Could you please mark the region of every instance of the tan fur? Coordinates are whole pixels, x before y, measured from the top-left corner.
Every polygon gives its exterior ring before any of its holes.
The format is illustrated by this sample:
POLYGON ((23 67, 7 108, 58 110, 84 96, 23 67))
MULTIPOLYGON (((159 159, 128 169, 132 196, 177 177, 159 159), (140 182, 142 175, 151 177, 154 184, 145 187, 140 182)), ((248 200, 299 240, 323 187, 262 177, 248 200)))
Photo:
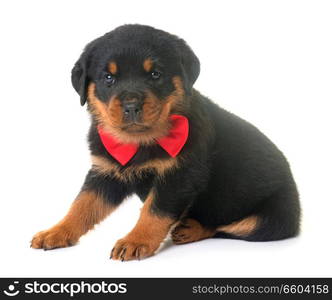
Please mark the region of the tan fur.
POLYGON ((136 225, 130 233, 122 239, 118 240, 112 251, 111 255, 113 259, 127 260, 138 259, 153 255, 163 241, 166 237, 172 225, 176 221, 171 218, 159 216, 153 213, 151 209, 154 198, 154 193, 150 192, 145 202, 141 211, 140 217, 136 225))
POLYGON ((111 63, 110 61, 108 68, 110 73, 114 75, 117 73, 117 65, 116 63, 112 61, 111 63))
POLYGON ((258 223, 258 217, 256 216, 250 216, 248 217, 243 219, 232 223, 228 225, 219 226, 216 231, 224 232, 230 234, 232 234, 238 236, 246 236, 253 232, 257 227, 258 223))
POLYGON ((152 69, 153 65, 153 61, 149 58, 145 60, 144 59, 143 66, 143 67, 146 72, 150 72, 152 69))
POLYGON ((173 82, 175 89, 166 99, 159 117, 161 121, 162 120, 167 120, 168 116, 175 110, 177 110, 181 111, 183 103, 183 99, 185 92, 184 92, 182 80, 177 76, 173 77, 173 82))
POLYGON ((117 128, 121 127, 122 121, 122 108, 121 104, 119 100, 115 98, 111 99, 108 104, 103 103, 102 101, 95 96, 95 83, 89 84, 88 91, 89 107, 90 111, 95 117, 99 124, 100 124, 106 129, 108 129, 112 123, 112 127, 117 128))
POLYGON ((175 227, 171 234, 172 239, 175 244, 181 244, 193 242, 212 237, 216 232, 215 230, 204 227, 197 221, 193 219, 184 219, 180 224, 175 227))
POLYGON ((147 91, 147 97, 144 102, 143 107, 143 121, 148 130, 143 132, 127 132, 122 129, 123 125, 123 115, 121 103, 115 96, 106 104, 96 97, 95 92, 95 83, 91 83, 88 88, 88 100, 90 112, 94 115, 99 124, 101 124, 106 132, 108 132, 118 140, 123 143, 148 144, 152 144, 157 139, 167 135, 170 126, 168 117, 172 111, 180 109, 184 93, 182 82, 179 77, 174 77, 173 82, 175 89, 165 100, 161 101, 150 91, 147 91))
POLYGON ((83 191, 76 198, 66 216, 57 224, 48 230, 37 233, 33 238, 31 243, 31 247, 36 248, 52 249, 55 248, 71 246, 77 242, 81 236, 91 229, 113 211, 115 207, 113 207, 105 202, 101 197, 90 191, 83 191))
POLYGON ((137 166, 129 166, 123 170, 116 164, 113 163, 107 159, 103 157, 99 156, 91 156, 92 164, 93 169, 100 173, 107 174, 112 174, 118 179, 122 181, 127 182, 131 181, 135 177, 140 178, 143 174, 144 171, 154 171, 158 176, 162 177, 165 173, 177 168, 178 168, 178 160, 176 157, 174 158, 171 157, 166 159, 155 159, 147 161, 147 162, 137 166))

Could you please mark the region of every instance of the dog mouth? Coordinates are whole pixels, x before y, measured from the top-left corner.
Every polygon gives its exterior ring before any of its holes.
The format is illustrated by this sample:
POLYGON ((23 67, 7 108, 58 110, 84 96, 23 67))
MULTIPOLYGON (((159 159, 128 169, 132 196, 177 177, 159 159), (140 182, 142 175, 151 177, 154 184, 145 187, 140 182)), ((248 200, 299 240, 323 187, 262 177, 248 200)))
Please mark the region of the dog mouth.
POLYGON ((129 133, 144 133, 150 130, 152 128, 142 123, 132 122, 130 123, 125 125, 121 127, 121 131, 122 130, 129 133))

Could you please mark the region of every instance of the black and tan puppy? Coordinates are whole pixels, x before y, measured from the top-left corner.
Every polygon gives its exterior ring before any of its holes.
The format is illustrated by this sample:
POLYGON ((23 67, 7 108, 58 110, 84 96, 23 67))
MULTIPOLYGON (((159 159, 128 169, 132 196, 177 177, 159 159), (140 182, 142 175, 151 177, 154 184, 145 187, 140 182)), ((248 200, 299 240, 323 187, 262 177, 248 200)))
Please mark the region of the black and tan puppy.
POLYGON ((192 242, 211 237, 224 237, 255 241, 267 241, 285 239, 298 234, 300 209, 297 190, 288 164, 284 156, 271 141, 252 125, 219 107, 192 88, 200 72, 199 60, 184 41, 175 36, 148 26, 134 25, 124 25, 89 43, 72 70, 72 84, 79 94, 82 105, 87 104, 92 117, 89 141, 92 158, 92 165, 81 190, 68 213, 57 225, 34 236, 32 243, 33 248, 51 249, 76 244, 79 238, 118 207, 125 198, 136 192, 144 203, 139 220, 131 232, 116 243, 111 254, 111 258, 124 260, 139 259, 154 254, 169 232, 175 244, 192 242))

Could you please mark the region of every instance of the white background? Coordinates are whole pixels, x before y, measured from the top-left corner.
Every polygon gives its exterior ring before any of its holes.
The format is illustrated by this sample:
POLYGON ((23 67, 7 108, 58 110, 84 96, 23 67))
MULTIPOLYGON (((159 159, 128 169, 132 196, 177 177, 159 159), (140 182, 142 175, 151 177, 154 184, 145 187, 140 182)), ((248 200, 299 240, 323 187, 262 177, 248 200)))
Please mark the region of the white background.
POLYGON ((0 162, 1 189, 0 196, 0 276, 145 276, 214 276, 218 277, 265 276, 332 276, 331 254, 332 250, 331 229, 332 199, 331 195, 332 31, 332 6, 330 1, 235 1, 52 1, 13 1, 1 1, 0 13, 1 47, 0 63, 1 101, 0 129, 1 133, 0 162), (77 247, 48 251, 29 249, 29 242, 33 234, 54 224, 64 215, 79 190, 90 164, 86 141, 89 118, 70 82, 70 72, 85 43, 124 23, 148 24, 181 36, 189 43, 201 60, 201 74, 195 87, 225 108, 253 123, 272 139, 289 159, 300 192, 303 209, 302 233, 300 237, 280 242, 258 243, 218 239, 207 240, 188 245, 176 246, 170 244, 156 256, 139 262, 119 262, 107 259, 113 244, 133 227, 139 214, 140 203, 136 197, 128 199, 122 207, 94 230, 83 237, 77 247))

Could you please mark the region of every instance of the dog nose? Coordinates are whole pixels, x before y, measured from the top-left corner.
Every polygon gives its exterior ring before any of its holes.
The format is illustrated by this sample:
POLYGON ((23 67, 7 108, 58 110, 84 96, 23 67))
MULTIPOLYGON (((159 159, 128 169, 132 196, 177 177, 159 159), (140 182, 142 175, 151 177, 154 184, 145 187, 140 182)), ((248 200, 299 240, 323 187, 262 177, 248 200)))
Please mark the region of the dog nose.
POLYGON ((127 122, 139 122, 141 119, 142 106, 142 102, 137 99, 132 99, 129 101, 125 101, 123 104, 123 109, 124 117, 127 122))

